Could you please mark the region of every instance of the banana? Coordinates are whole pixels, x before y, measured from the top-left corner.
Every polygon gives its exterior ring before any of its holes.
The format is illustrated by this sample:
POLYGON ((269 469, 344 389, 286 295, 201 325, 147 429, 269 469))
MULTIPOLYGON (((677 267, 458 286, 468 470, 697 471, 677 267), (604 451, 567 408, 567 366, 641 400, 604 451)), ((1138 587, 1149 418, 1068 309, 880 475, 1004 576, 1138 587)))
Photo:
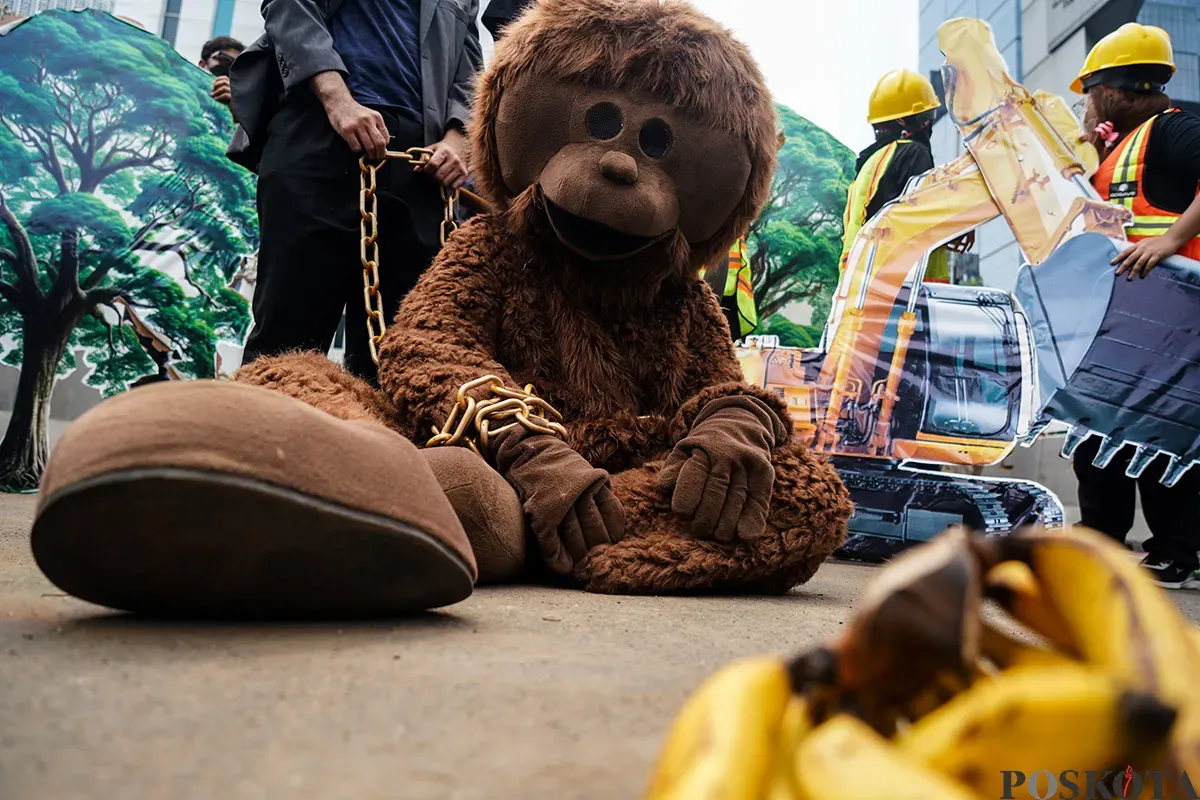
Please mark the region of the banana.
POLYGON ((798 800, 976 800, 968 788, 910 758, 864 723, 847 715, 838 715, 817 727, 802 740, 794 758, 794 773, 798 800))
POLYGON ((1054 647, 1070 655, 1077 654, 1078 650, 1070 629, 1057 611, 1048 605, 1036 578, 1028 565, 1019 561, 1006 561, 998 564, 988 571, 984 579, 984 596, 997 602, 1016 620, 1044 638, 1054 647))
POLYGON ((813 728, 810 712, 807 702, 801 697, 793 696, 789 701, 780 725, 772 770, 766 790, 763 794, 763 800, 796 800, 799 796, 794 771, 795 755, 802 741, 813 728))
MULTIPOLYGON (((805 673, 804 659, 813 662, 806 671, 828 671, 832 675, 812 682, 821 685, 813 693, 816 720, 820 721, 849 708, 883 734, 890 735, 896 719, 909 715, 909 707, 933 684, 952 693, 972 682, 979 653, 979 604, 983 593, 979 560, 964 528, 950 529, 927 544, 899 556, 882 569, 864 594, 858 609, 835 640, 793 661, 793 674, 805 673)), ((801 680, 795 685, 799 691, 808 688, 801 680)))
POLYGON ((899 751, 922 764, 970 787, 982 797, 1010 796, 1012 787, 1005 787, 1005 772, 1020 771, 1028 775, 1044 769, 1056 777, 1066 771, 1104 770, 1116 764, 1137 764, 1140 771, 1164 766, 1164 748, 1176 712, 1147 693, 1128 690, 1121 682, 1091 665, 1068 662, 1059 665, 1014 667, 963 693, 913 725, 896 738, 899 751))
POLYGON ((646 800, 692 800, 698 798, 717 800, 759 800, 769 777, 779 729, 791 697, 791 682, 783 662, 773 658, 753 658, 732 663, 712 675, 689 697, 672 726, 647 793, 646 800))
POLYGON ((1002 560, 1018 559, 1028 564, 1036 578, 1046 605, 1054 609, 1068 627, 1081 659, 1100 667, 1133 688, 1151 692, 1168 704, 1179 709, 1190 700, 1195 688, 1193 639, 1188 625, 1167 593, 1154 584, 1146 570, 1130 560, 1125 549, 1100 534, 1078 528, 1052 532, 1030 531, 997 540, 1002 560))
POLYGON ((984 619, 981 634, 981 653, 1001 670, 1019 666, 1050 666, 1071 663, 1071 659, 1066 655, 1051 649, 1022 641, 984 619))

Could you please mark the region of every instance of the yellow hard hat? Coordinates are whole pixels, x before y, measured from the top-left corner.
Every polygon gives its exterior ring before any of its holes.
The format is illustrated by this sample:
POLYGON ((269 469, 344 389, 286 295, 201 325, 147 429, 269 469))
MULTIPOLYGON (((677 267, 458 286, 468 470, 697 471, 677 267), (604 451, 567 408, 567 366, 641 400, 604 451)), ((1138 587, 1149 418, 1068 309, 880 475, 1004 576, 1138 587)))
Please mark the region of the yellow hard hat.
POLYGON ((1170 38, 1166 31, 1160 28, 1131 22, 1124 25, 1102 39, 1091 49, 1079 74, 1070 87, 1074 93, 1084 94, 1083 81, 1101 70, 1139 65, 1168 67, 1167 77, 1174 74, 1175 66, 1170 38))
POLYGON ((880 79, 870 96, 868 121, 871 125, 911 116, 940 107, 941 104, 930 81, 921 75, 909 69, 897 69, 889 72, 880 79))

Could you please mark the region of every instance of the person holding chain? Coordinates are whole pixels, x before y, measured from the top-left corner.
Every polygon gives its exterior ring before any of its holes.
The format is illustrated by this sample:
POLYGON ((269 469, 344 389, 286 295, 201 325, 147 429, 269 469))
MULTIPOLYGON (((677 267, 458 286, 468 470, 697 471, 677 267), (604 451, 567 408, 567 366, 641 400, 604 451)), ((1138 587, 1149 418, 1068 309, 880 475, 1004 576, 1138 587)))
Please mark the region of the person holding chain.
POLYGON ((345 309, 347 371, 374 382, 376 370, 370 354, 360 251, 359 158, 381 160, 386 152, 428 147, 433 155, 416 169, 400 160, 378 170, 379 274, 384 320, 389 322, 403 297, 438 253, 444 209, 442 191, 456 191, 467 178, 465 129, 470 120, 471 79, 483 63, 477 28, 478 0, 264 0, 265 33, 234 61, 230 74, 232 108, 239 125, 228 152, 231 159, 257 172, 260 239, 257 282, 253 300, 254 325, 244 350, 243 362, 293 350, 328 351, 345 309))

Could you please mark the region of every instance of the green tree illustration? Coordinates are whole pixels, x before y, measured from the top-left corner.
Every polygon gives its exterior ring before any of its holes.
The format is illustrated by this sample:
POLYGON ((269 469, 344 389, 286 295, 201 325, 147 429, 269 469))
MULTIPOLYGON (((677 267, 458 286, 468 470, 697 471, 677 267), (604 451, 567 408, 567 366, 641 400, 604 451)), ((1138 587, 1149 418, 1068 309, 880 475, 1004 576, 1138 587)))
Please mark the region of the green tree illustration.
POLYGON ((175 355, 170 366, 186 377, 213 377, 216 341, 242 338, 250 318, 246 300, 227 286, 240 256, 257 248, 253 178, 223 155, 233 125, 227 109, 208 98, 211 77, 182 58, 165 41, 100 11, 39 13, 0 39, 0 349, 5 363, 21 366, 12 417, 0 448, 0 487, 18 491, 36 488, 48 451, 46 428, 54 377, 76 368, 74 353, 82 349, 90 370, 86 382, 111 396, 140 377, 165 370, 132 327, 136 320, 151 325, 175 355), (183 281, 147 266, 144 255, 170 251, 183 261, 183 281))
MULTIPOLYGON (((776 107, 787 140, 780 151, 770 199, 750 229, 747 238, 758 314, 767 329, 791 330, 772 322, 772 318, 793 302, 805 301, 814 309, 813 322, 824 321, 838 280, 838 265, 842 242, 842 218, 849 185, 854 176, 854 154, 834 137, 785 106, 776 107)), ((790 346, 810 346, 785 340, 780 343, 790 346)))

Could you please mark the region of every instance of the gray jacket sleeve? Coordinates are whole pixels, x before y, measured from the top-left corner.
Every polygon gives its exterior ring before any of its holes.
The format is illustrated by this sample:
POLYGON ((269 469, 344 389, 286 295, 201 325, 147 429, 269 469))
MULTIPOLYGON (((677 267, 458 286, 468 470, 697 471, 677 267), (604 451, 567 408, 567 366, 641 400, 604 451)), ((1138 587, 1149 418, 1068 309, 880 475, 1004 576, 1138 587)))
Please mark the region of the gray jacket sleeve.
POLYGON ((464 129, 469 125, 471 114, 470 104, 473 93, 473 86, 476 74, 482 67, 483 62, 482 49, 479 38, 478 27, 479 5, 478 0, 471 0, 469 4, 470 22, 467 27, 464 44, 447 100, 447 128, 456 123, 464 129))
POLYGON ((324 9, 318 0, 264 0, 261 7, 266 32, 273 43, 281 77, 286 91, 305 83, 317 74, 328 71, 336 71, 345 74, 346 69, 341 57, 334 51, 332 38, 325 21, 324 9))

